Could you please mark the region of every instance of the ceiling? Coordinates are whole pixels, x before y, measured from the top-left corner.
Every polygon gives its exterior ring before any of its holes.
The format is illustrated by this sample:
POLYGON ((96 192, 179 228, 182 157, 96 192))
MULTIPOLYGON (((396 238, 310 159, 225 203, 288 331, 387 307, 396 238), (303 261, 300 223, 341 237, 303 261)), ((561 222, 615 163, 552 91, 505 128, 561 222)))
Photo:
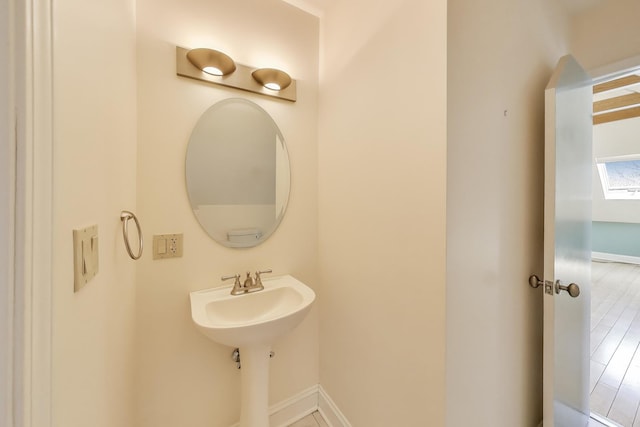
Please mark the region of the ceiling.
POLYGON ((282 0, 300 9, 318 17, 322 16, 325 8, 329 0, 282 0))
MULTIPOLYGON (((307 12, 316 16, 321 17, 327 5, 331 0, 282 0, 307 12)), ((569 14, 577 14, 603 3, 609 0, 558 0, 565 8, 569 14)), ((345 2, 350 0, 341 0, 345 2)))
MULTIPOLYGON (((640 116, 640 82, 636 83, 632 81, 611 89, 606 87, 607 82, 594 86, 594 124, 602 123, 640 116)), ((322 17, 325 9, 330 1, 341 1, 339 0, 282 0, 315 16, 322 17)), ((573 15, 584 12, 610 0, 558 0, 569 14, 573 15)), ((640 69, 633 74, 636 79, 640 79, 640 69)), ((614 86, 616 82, 611 82, 614 86)))

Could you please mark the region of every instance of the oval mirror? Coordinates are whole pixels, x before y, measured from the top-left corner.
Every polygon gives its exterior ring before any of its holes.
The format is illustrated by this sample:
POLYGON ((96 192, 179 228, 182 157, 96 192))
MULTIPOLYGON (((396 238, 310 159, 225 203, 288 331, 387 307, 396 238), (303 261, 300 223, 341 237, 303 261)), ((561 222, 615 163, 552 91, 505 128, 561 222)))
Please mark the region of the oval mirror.
POLYGON ((189 141, 186 156, 186 184, 191 207, 199 223, 214 240, 227 247, 253 247, 267 239, 277 228, 284 215, 289 197, 290 179, 289 159, 283 136, 274 121, 267 112, 256 104, 248 100, 232 98, 216 103, 203 114, 195 126, 189 141))

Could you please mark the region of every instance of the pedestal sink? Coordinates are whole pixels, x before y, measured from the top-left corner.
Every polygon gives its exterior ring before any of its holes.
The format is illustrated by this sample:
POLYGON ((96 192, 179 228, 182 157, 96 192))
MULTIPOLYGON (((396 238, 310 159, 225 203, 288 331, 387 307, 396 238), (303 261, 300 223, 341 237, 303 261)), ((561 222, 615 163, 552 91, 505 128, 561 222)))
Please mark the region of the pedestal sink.
POLYGON ((308 313, 315 298, 315 293, 303 283, 289 275, 263 279, 264 290, 240 295, 230 295, 232 286, 223 286, 190 293, 192 319, 199 330, 205 335, 217 343, 239 348, 241 357, 241 404, 240 427, 269 427, 268 402, 268 365, 272 342, 296 327, 308 313))

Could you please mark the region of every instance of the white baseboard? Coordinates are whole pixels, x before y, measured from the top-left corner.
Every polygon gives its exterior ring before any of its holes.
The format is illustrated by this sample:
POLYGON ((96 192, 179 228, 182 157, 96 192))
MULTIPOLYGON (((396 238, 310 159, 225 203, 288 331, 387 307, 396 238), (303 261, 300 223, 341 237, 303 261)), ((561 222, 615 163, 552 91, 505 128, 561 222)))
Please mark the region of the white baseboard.
POLYGON ((640 264, 640 257, 622 255, 598 252, 592 252, 592 260, 597 261, 618 262, 622 263, 635 264, 640 264))
MULTIPOLYGON (((592 412, 590 415, 591 420, 595 420, 598 424, 604 427, 623 427, 618 424, 612 421, 597 414, 592 412)), ((543 421, 541 421, 538 426, 539 427, 543 427, 543 421)), ((590 426, 594 423, 590 422, 590 426)))
POLYGON ((347 419, 342 413, 323 388, 319 384, 318 389, 318 410, 330 427, 351 427, 351 425, 347 419))
POLYGON ((590 416, 590 418, 598 422, 601 426, 606 427, 624 427, 619 424, 598 414, 592 412, 590 416))
POLYGON ((286 427, 317 410, 318 404, 318 391, 319 385, 315 385, 291 397, 270 407, 270 426, 275 427, 286 427))
MULTIPOLYGON (((269 409, 269 424, 273 427, 286 427, 314 412, 319 411, 329 426, 330 427, 351 427, 351 425, 340 411, 335 404, 320 385, 317 384, 285 400, 273 405, 269 409)), ((239 427, 239 423, 237 423, 230 427, 239 427)))

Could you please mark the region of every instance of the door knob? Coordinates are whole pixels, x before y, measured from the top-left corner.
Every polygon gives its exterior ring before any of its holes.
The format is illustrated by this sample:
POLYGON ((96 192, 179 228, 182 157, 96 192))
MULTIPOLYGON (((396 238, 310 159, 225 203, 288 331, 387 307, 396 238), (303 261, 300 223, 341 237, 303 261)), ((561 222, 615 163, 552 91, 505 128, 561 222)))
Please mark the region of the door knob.
POLYGON ((563 290, 568 292, 571 297, 575 298, 579 296, 580 294, 580 288, 577 284, 573 283, 572 283, 567 286, 561 285, 559 279, 555 284, 555 290, 556 294, 558 294, 563 290))
POLYGON ((528 280, 529 285, 533 288, 538 288, 539 286, 544 284, 544 280, 543 282, 537 275, 531 275, 528 280))

